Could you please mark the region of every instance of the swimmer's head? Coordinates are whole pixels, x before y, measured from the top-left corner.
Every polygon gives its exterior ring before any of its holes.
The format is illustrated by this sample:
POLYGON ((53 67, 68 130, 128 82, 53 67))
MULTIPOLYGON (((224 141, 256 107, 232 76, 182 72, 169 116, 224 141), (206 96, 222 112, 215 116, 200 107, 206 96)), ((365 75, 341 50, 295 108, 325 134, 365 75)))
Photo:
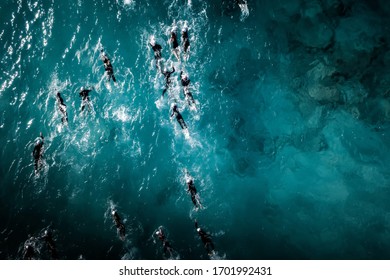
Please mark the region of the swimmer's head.
POLYGON ((82 87, 81 86, 80 91, 83 91, 84 89, 84 87, 82 87))
POLYGON ((201 230, 202 229, 198 227, 197 230, 197 232, 200 232, 201 230))
POLYGON ((194 181, 190 178, 189 177, 186 181, 187 184, 189 184, 193 182, 194 181))
POLYGON ((157 45, 156 44, 156 42, 153 36, 152 36, 150 40, 150 44, 153 46, 157 45))
POLYGON ((116 210, 113 210, 112 213, 112 215, 115 215, 116 214, 116 210))

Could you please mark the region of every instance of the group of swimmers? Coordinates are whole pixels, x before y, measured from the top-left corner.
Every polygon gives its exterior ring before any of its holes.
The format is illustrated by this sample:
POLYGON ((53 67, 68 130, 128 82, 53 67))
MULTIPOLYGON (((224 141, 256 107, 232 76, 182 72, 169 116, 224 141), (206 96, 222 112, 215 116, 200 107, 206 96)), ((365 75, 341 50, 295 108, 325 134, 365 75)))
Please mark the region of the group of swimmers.
MULTIPOLYGON (((170 87, 171 81, 171 76, 176 70, 172 64, 172 70, 168 70, 166 67, 161 71, 162 50, 162 46, 155 41, 153 36, 149 44, 154 52, 156 68, 160 70, 165 79, 165 87, 162 93, 162 98, 170 87)), ((197 210, 202 207, 193 179, 189 174, 187 170, 185 176, 187 187, 187 191, 190 195, 195 208, 197 210)), ((210 235, 199 226, 197 220, 195 220, 195 225, 196 231, 204 245, 205 248, 209 255, 214 254, 214 245, 210 235)), ((180 73, 180 79, 183 90, 184 96, 189 106, 195 106, 196 104, 190 89, 190 80, 186 74, 182 70, 180 73)), ((162 226, 161 226, 156 230, 155 234, 162 243, 164 255, 168 253, 172 256, 174 252, 170 242, 167 239, 166 235, 162 226)), ((181 35, 182 45, 182 49, 185 59, 187 60, 189 56, 190 44, 187 25, 182 30, 181 35)), ((180 54, 179 45, 175 29, 172 28, 169 41, 171 46, 173 55, 180 61, 180 54)), ((177 106, 174 102, 171 106, 171 117, 174 116, 182 129, 186 129, 187 126, 177 106)))
MULTIPOLYGON (((176 71, 173 65, 171 71, 165 69, 161 71, 162 47, 153 40, 151 40, 150 45, 153 50, 157 69, 159 69, 165 78, 165 87, 162 93, 162 97, 168 91, 171 81, 171 75, 176 71)), ((40 135, 35 141, 33 151, 34 167, 36 173, 39 171, 44 149, 44 136, 41 132, 40 135)), ((187 192, 190 194, 192 202, 196 210, 202 207, 193 179, 186 170, 185 176, 187 187, 187 192)), ((195 225, 196 231, 209 255, 214 254, 214 245, 212 241, 211 236, 198 226, 197 220, 195 220, 195 225)), ((190 80, 187 75, 181 70, 180 75, 181 84, 183 88, 184 96, 190 106, 195 106, 195 101, 190 90, 190 80)), ((118 233, 120 239, 124 242, 126 235, 126 229, 116 209, 112 209, 111 213, 113 221, 118 233)), ((116 80, 112 65, 110 60, 102 48, 101 53, 101 58, 103 62, 108 81, 112 79, 115 84, 116 80)), ((164 232, 163 227, 160 226, 155 234, 162 243, 164 253, 168 253, 172 255, 174 251, 164 232)), ((90 101, 89 93, 94 89, 81 87, 79 94, 81 98, 81 113, 87 107, 90 111, 92 108, 90 101)), ((62 124, 67 124, 68 120, 67 107, 59 91, 56 95, 57 104, 61 117, 62 124)), ((188 33, 188 29, 185 25, 181 32, 182 48, 185 59, 189 58, 190 43, 188 33)), ((44 240, 51 253, 52 258, 58 258, 51 231, 47 230, 40 238, 44 240)), ((176 33, 173 29, 170 34, 170 43, 172 48, 172 52, 177 59, 180 60, 180 51, 176 33)), ((182 129, 186 129, 187 126, 175 102, 171 107, 171 117, 174 116, 182 129)), ((23 255, 23 259, 32 259, 36 253, 34 247, 31 237, 25 244, 23 255)))

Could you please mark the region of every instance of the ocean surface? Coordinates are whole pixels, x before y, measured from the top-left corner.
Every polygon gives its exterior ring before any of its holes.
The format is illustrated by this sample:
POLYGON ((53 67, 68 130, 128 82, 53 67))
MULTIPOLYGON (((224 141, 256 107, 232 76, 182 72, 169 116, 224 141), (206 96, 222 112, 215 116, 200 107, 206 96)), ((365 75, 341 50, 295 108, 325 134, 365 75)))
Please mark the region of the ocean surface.
POLYGON ((0 76, 0 259, 26 259, 25 245, 33 246, 32 259, 249 259, 390 259, 390 6, 386 0, 363 1, 341 0, 251 0, 239 5, 235 1, 167 0, 80 0, 76 1, 38 0, 2 0, 0 4, 0 76), (179 44, 183 26, 188 26, 190 52, 186 60, 181 49, 179 60, 173 55, 169 42, 171 30, 176 28, 179 44), (164 76, 156 69, 154 55, 149 43, 152 37, 162 46, 161 69, 175 67, 167 93, 162 97, 165 86, 164 76), (187 72, 196 107, 190 106, 184 98, 179 71, 187 72), (216 250, 209 255, 196 231, 195 219, 204 231, 209 232, 216 250), (43 155, 36 173, 32 154, 35 142, 41 132, 44 137, 43 155), (203 206, 196 210, 185 185, 190 173, 203 206), (102 48, 111 60, 117 82, 108 81, 100 54, 102 48), (183 131, 174 117, 170 117, 172 103, 176 103, 188 127, 183 131), (81 113, 80 87, 93 88, 89 94, 90 106, 81 113), (59 91, 67 107, 68 124, 63 124, 56 99, 59 91), (126 235, 121 241, 111 213, 117 211, 126 230, 126 235), (162 243, 154 233, 161 225, 173 252, 164 252, 162 243), (50 230, 57 254, 53 256, 49 243, 42 237, 45 230, 50 230))

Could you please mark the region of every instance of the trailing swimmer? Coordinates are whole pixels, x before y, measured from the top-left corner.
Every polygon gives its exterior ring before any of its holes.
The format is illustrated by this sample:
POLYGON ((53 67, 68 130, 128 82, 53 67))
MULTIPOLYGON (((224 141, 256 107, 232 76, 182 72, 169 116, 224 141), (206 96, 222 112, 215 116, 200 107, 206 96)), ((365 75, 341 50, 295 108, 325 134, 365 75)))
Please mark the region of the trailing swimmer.
POLYGON ((43 233, 41 237, 41 239, 43 239, 44 240, 49 251, 52 259, 57 259, 57 252, 53 237, 52 231, 50 229, 46 229, 43 233))
POLYGON ((214 254, 214 245, 211 238, 211 235, 207 233, 201 228, 198 225, 197 220, 195 220, 195 226, 196 230, 202 241, 204 245, 204 247, 208 253, 210 255, 214 254))
POLYGON ((154 56, 156 64, 156 68, 160 69, 160 62, 162 58, 162 56, 161 52, 162 48, 161 45, 157 44, 152 36, 151 42, 150 40, 149 44, 152 48, 154 52, 154 56))
POLYGON ((91 90, 93 89, 86 89, 83 87, 80 88, 79 96, 82 97, 81 110, 82 113, 87 105, 88 107, 88 109, 91 110, 92 108, 89 97, 89 92, 93 91, 91 90))
POLYGON ((175 115, 177 121, 180 125, 182 129, 186 129, 187 127, 187 126, 181 114, 178 110, 177 106, 174 102, 171 106, 172 111, 171 116, 171 117, 175 115))
POLYGON ((102 48, 101 53, 101 58, 104 64, 105 69, 108 79, 109 82, 112 77, 112 79, 115 83, 116 81, 116 79, 114 75, 113 68, 113 67, 110 60, 102 48))
POLYGON ((32 260, 34 258, 35 254, 35 250, 33 246, 30 244, 28 244, 24 246, 23 255, 23 259, 26 260, 32 260))
POLYGON ((164 69, 161 73, 164 75, 165 79, 165 88, 162 93, 162 95, 163 97, 165 93, 168 89, 171 82, 170 76, 175 72, 175 69, 172 65, 172 71, 168 71, 165 67, 164 69))
POLYGON ((170 243, 167 239, 163 230, 163 228, 164 227, 160 226, 155 233, 155 234, 159 239, 162 242, 163 248, 164 255, 165 254, 169 253, 172 258, 172 254, 173 256, 174 251, 170 243))
POLYGON ((58 107, 60 112, 62 115, 62 116, 61 120, 63 124, 69 123, 68 122, 67 107, 65 103, 64 102, 63 98, 61 96, 60 92, 57 92, 56 96, 57 102, 58 107))
POLYGON ((23 256, 22 256, 24 260, 31 260, 36 259, 36 256, 39 251, 35 248, 36 243, 36 239, 33 237, 29 237, 25 242, 23 246, 23 256))
POLYGON ((177 38, 176 32, 174 27, 171 31, 170 40, 169 38, 170 45, 171 43, 172 53, 174 54, 178 61, 180 60, 179 51, 179 44, 177 38))
POLYGON ((121 221, 121 219, 119 215, 116 210, 113 210, 111 214, 112 214, 113 220, 117 229, 117 231, 121 240, 123 241, 125 239, 125 235, 126 233, 124 224, 121 221))
POLYGON ((43 149, 44 143, 44 138, 42 132, 41 132, 39 137, 35 140, 34 147, 32 154, 34 159, 34 165, 35 173, 39 173, 38 172, 40 168, 41 162, 43 156, 44 148, 43 149))

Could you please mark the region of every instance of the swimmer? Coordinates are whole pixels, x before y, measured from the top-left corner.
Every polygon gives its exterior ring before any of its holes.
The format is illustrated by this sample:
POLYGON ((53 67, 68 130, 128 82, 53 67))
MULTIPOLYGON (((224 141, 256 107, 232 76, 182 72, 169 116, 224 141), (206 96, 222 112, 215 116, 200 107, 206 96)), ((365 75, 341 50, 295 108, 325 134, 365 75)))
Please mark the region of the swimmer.
POLYGON ((186 181, 188 189, 187 190, 188 194, 189 192, 191 196, 191 199, 197 211, 202 206, 199 199, 199 194, 198 196, 197 191, 192 178, 190 177, 188 177, 186 181))
POLYGON ((179 57, 179 46, 176 33, 174 29, 172 29, 170 39, 169 41, 171 45, 173 54, 174 54, 178 61, 180 60, 179 57))
POLYGON ((26 260, 32 260, 35 255, 35 250, 33 246, 29 244, 27 244, 24 246, 23 255, 23 259, 26 260))
POLYGON ((165 68, 164 69, 161 73, 165 76, 165 88, 162 93, 162 95, 163 97, 165 93, 168 89, 171 82, 170 76, 175 72, 175 69, 172 65, 172 70, 171 72, 169 71, 165 68))
POLYGON ((167 251, 172 257, 172 255, 174 251, 170 243, 166 238, 164 231, 163 233, 163 228, 161 225, 156 232, 155 233, 155 234, 159 239, 162 242, 163 246, 163 250, 166 255, 167 251))
POLYGON ((178 110, 177 105, 173 103, 171 107, 172 111, 171 116, 171 118, 174 114, 176 118, 182 129, 188 128, 187 127, 187 126, 181 114, 178 110))
POLYGON ((190 83, 190 79, 189 79, 187 74, 183 74, 185 73, 182 71, 180 73, 181 83, 184 88, 188 87, 190 83))
POLYGON ((57 259, 57 252, 54 241, 52 233, 52 231, 48 229, 46 229, 43 234, 41 238, 42 239, 44 240, 46 244, 51 255, 52 259, 57 259))
POLYGON ((121 240, 123 241, 125 238, 125 227, 123 223, 122 223, 119 215, 116 210, 113 210, 112 212, 112 216, 116 227, 121 240))
POLYGON ((82 113, 86 106, 88 106, 88 109, 91 110, 91 106, 89 96, 89 92, 93 91, 91 90, 93 89, 86 89, 83 87, 80 88, 79 96, 82 97, 81 110, 82 113))
POLYGON ((152 39, 149 43, 149 44, 152 48, 154 52, 154 56, 156 63, 156 68, 160 69, 159 63, 162 58, 161 52, 162 48, 161 45, 157 44, 153 38, 152 39))
POLYGON ((188 32, 188 28, 186 26, 182 29, 181 33, 181 37, 183 50, 185 54, 188 54, 190 48, 190 44, 188 32))
POLYGON ((204 246, 210 256, 211 255, 214 253, 214 245, 211 238, 211 235, 207 233, 202 229, 198 226, 197 220, 195 220, 195 227, 199 236, 200 236, 202 243, 203 241, 204 246))
POLYGON ((110 81, 111 77, 115 84, 116 83, 116 79, 113 72, 113 67, 110 60, 105 53, 103 49, 101 51, 101 57, 104 64, 105 70, 108 77, 108 81, 110 81))
POLYGON ((44 138, 41 132, 39 137, 35 140, 34 148, 32 153, 34 160, 34 165, 35 173, 38 173, 40 165, 39 163, 40 163, 43 156, 43 154, 44 148, 43 150, 44 142, 44 138))
POLYGON ((67 123, 68 121, 67 111, 67 107, 64 103, 63 98, 61 96, 60 92, 57 92, 56 96, 58 105, 58 107, 62 115, 61 121, 63 122, 61 123, 67 123))
POLYGON ((189 87, 185 87, 184 90, 183 89, 185 99, 188 101, 188 105, 190 106, 192 105, 196 106, 196 103, 194 99, 192 94, 188 88, 189 87))

